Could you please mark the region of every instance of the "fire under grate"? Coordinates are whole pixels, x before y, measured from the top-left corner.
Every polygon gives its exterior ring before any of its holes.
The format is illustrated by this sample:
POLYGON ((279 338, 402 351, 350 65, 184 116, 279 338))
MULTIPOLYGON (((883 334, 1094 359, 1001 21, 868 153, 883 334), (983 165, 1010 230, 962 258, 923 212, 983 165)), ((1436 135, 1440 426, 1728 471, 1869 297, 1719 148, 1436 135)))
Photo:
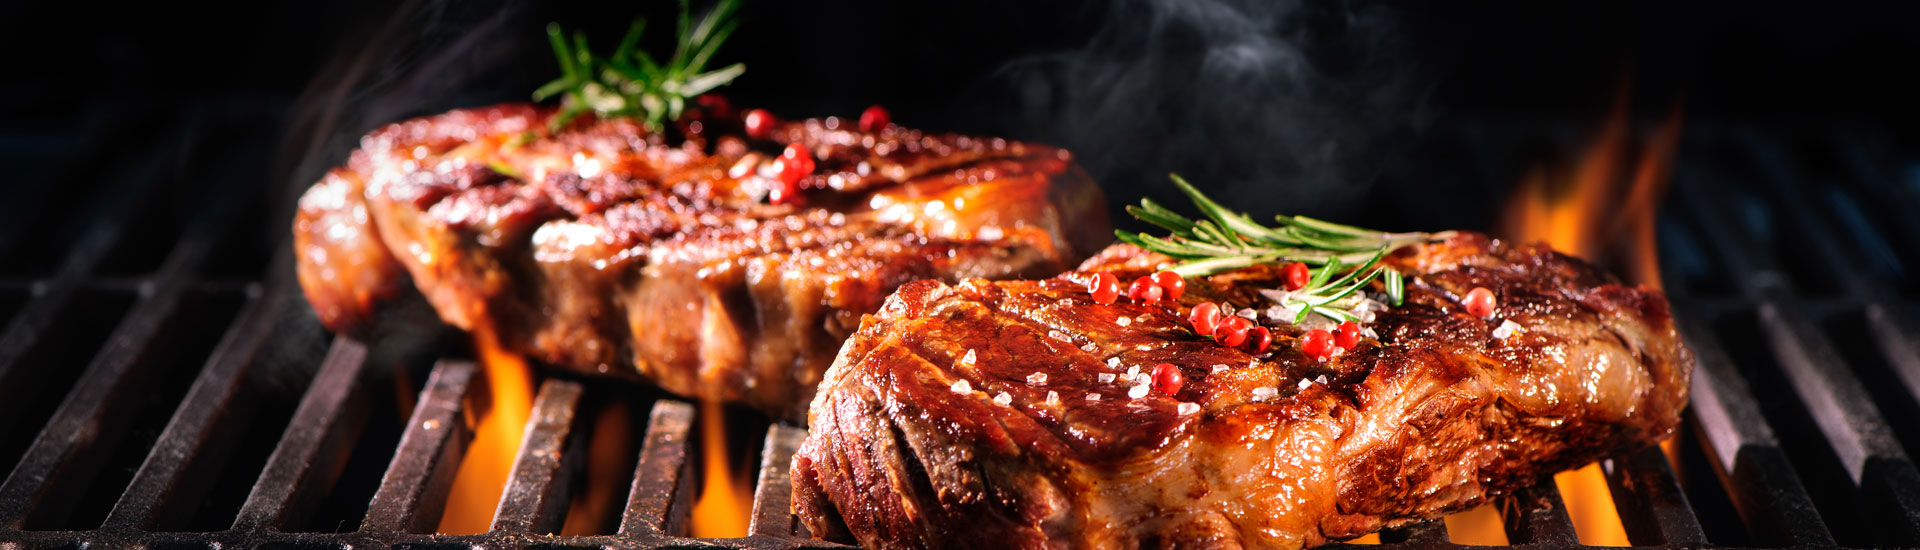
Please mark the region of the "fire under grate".
MULTIPOLYGON (((0 548, 620 548, 838 548, 808 538, 788 510, 787 464, 805 431, 776 423, 753 437, 760 441, 749 538, 688 539, 687 522, 698 485, 695 406, 655 395, 636 397, 638 449, 616 522, 601 536, 557 536, 583 471, 589 403, 626 395, 605 382, 556 377, 541 381, 521 450, 487 534, 434 535, 454 472, 472 436, 465 406, 483 378, 472 360, 385 354, 351 339, 326 337, 298 305, 280 236, 246 236, 252 167, 229 159, 261 158, 273 125, 253 122, 281 106, 223 104, 184 116, 103 117, 146 122, 10 140, 37 145, 3 153, 34 166, 0 207, 0 459, 0 548), (393 382, 420 372, 418 385, 393 382)), ((1633 546, 1666 548, 1920 548, 1920 480, 1911 457, 1920 444, 1920 219, 1920 161, 1854 145, 1863 130, 1834 127, 1782 130, 1694 124, 1689 126, 1659 229, 1665 277, 1683 331, 1700 357, 1677 470, 1657 448, 1603 462, 1607 484, 1633 546)), ((1507 538, 1518 548, 1582 548, 1557 487, 1550 481, 1500 500, 1507 538)), ((1382 533, 1383 547, 1459 548, 1438 520, 1382 533)), ((1510 158, 1482 150, 1479 167, 1491 179, 1510 158)))

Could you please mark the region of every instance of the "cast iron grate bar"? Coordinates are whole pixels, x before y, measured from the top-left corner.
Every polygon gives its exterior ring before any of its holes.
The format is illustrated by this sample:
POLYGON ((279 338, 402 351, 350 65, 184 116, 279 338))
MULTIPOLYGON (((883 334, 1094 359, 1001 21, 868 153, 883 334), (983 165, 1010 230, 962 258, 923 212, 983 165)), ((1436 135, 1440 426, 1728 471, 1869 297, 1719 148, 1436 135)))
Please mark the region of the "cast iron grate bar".
POLYGON ((349 338, 336 338, 313 381, 235 521, 234 530, 280 529, 303 520, 334 480, 368 416, 366 398, 358 382, 366 363, 367 351, 363 344, 349 338))
POLYGON ((792 457, 808 433, 804 429, 776 424, 769 428, 763 448, 749 530, 750 534, 783 537, 797 536, 803 538, 808 536, 805 529, 791 512, 791 481, 789 475, 792 457))
POLYGON ((1578 545, 1574 527, 1567 513, 1556 483, 1549 480, 1519 491, 1501 500, 1501 507, 1510 541, 1516 544, 1541 545, 1553 547, 1562 547, 1578 545))
POLYGON ((1701 545, 1708 542, 1705 533, 1679 484, 1666 456, 1659 448, 1649 448, 1624 457, 1619 457, 1603 463, 1610 490, 1630 541, 1637 545, 1701 545))
POLYGON ((283 305, 273 296, 253 297, 219 344, 138 471, 105 520, 105 529, 150 528, 157 524, 172 524, 184 520, 194 507, 180 504, 196 502, 213 484, 216 467, 234 444, 233 417, 247 407, 240 383, 270 334, 269 316, 283 305))
POLYGON ((511 467, 511 474, 503 491, 491 528, 495 532, 518 534, 544 534, 558 531, 568 504, 566 490, 571 471, 563 462, 563 455, 579 457, 578 449, 569 449, 569 441, 583 388, 575 381, 551 379, 543 383, 536 397, 530 420, 526 428, 521 448, 511 467))
POLYGON ((361 531, 391 533, 426 533, 432 530, 441 516, 457 470, 473 435, 461 416, 465 396, 471 387, 476 367, 471 361, 442 360, 434 366, 378 490, 369 505, 367 515, 361 526, 361 531))
POLYGON ((693 405, 679 401, 661 400, 653 405, 638 465, 636 469, 619 533, 623 535, 663 534, 670 535, 684 534, 693 494, 688 446, 694 413, 693 405))

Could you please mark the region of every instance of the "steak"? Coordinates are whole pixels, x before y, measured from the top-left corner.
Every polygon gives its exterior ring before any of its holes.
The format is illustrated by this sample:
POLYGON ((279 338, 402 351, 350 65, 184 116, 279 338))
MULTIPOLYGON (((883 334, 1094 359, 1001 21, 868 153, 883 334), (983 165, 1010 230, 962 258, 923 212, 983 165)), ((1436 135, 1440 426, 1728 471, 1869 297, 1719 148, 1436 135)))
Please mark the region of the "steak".
POLYGON ((382 304, 416 287, 443 320, 464 330, 489 333, 505 348, 569 370, 646 378, 677 394, 745 403, 779 417, 798 419, 843 339, 899 285, 921 279, 1005 278, 1057 274, 1111 239, 1101 192, 1063 150, 991 138, 930 134, 894 125, 868 133, 836 118, 780 122, 761 140, 741 137, 741 120, 727 113, 695 111, 676 125, 674 142, 627 119, 577 121, 556 132, 547 128, 553 109, 509 103, 406 121, 371 132, 343 166, 331 171, 302 197, 294 227, 300 283, 322 322, 336 331, 364 332, 382 304), (797 182, 802 200, 767 200, 781 173, 774 152, 795 143, 817 158, 817 168, 797 182))
POLYGON ((1277 322, 1272 350, 1256 356, 1193 333, 1182 313, 1205 300, 1258 311, 1261 288, 1280 288, 1281 270, 1269 264, 1190 280, 1177 305, 1093 302, 1085 288, 1093 272, 1112 271, 1124 281, 1152 272, 1169 258, 1118 244, 1068 274, 1032 281, 915 282, 904 286, 845 344, 810 409, 810 433, 793 460, 793 506, 812 533, 873 548, 1304 548, 1462 510, 1610 454, 1650 446, 1672 434, 1685 403, 1693 359, 1675 332, 1663 294, 1628 286, 1589 265, 1540 245, 1514 245, 1463 231, 1443 240, 1401 248, 1383 262, 1407 275, 1405 303, 1375 315, 1371 336, 1328 359, 1313 359, 1299 351, 1300 328, 1277 322), (1186 381, 1173 396, 1152 388, 1145 374, 1161 363, 1176 365, 1186 381), (1487 287, 1499 298, 1492 317, 1467 314, 1461 299, 1473 287, 1487 287))

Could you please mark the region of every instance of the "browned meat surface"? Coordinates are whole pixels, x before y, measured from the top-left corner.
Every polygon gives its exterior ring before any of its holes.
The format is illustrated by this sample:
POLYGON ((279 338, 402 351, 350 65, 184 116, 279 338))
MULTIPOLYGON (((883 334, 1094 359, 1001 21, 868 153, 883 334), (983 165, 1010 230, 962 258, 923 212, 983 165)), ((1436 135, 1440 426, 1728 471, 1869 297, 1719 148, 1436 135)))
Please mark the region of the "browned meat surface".
POLYGON ((994 139, 928 134, 894 125, 875 133, 858 132, 851 121, 830 119, 782 122, 766 140, 743 140, 738 119, 695 115, 682 120, 675 145, 628 120, 583 121, 555 134, 546 128, 553 111, 527 105, 502 105, 401 122, 371 133, 351 157, 303 196, 295 225, 299 280, 318 315, 333 330, 351 331, 364 327, 382 300, 400 293, 409 277, 445 321, 464 329, 489 328, 508 347, 553 365, 589 372, 643 376, 676 393, 743 402, 785 418, 798 418, 842 340, 898 286, 911 280, 1044 276, 1059 272, 1110 239, 1101 193, 1061 150, 994 139), (816 169, 801 182, 805 204, 773 204, 765 199, 775 180, 774 157, 788 143, 802 144, 818 158, 816 169))
POLYGON ((1446 241, 1401 249, 1388 260, 1408 275, 1406 304, 1379 314, 1370 325, 1377 335, 1326 361, 1308 359, 1295 344, 1299 329, 1280 329, 1272 351, 1257 357, 1193 334, 1182 314, 1195 303, 1218 299, 1256 308, 1253 289, 1278 287, 1277 269, 1259 267, 1191 281, 1180 306, 1094 303, 1083 286, 1093 270, 1115 271, 1125 282, 1167 259, 1126 245, 1114 246, 1074 272, 1039 281, 917 282, 904 286, 846 344, 810 408, 810 435, 793 460, 794 509, 816 535, 856 540, 869 548, 1302 548, 1460 510, 1604 455, 1654 444, 1671 433, 1685 404, 1692 359, 1675 334, 1663 295, 1625 286, 1590 266, 1540 245, 1514 246, 1464 232, 1446 241), (1187 382, 1175 396, 1152 391, 1134 399, 1123 374, 1165 362, 1179 367, 1187 382), (1491 320, 1468 315, 1459 299, 1476 285, 1493 290, 1499 303, 1491 320), (1509 320, 1519 331, 1499 330, 1509 320))

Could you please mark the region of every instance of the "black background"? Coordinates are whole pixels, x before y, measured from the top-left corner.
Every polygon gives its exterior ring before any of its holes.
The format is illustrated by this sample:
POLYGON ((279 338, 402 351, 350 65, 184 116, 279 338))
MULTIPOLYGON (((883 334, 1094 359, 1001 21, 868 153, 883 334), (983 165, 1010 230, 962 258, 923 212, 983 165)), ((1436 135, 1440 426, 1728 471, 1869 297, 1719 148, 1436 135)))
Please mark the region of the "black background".
MULTIPOLYGON (((726 91, 738 105, 763 106, 790 116, 854 115, 869 103, 890 106, 898 122, 935 129, 991 133, 1069 146, 1122 204, 1141 194, 1166 196, 1161 174, 1176 170, 1254 211, 1296 211, 1407 225, 1485 226, 1517 167, 1459 170, 1461 127, 1538 122, 1580 127, 1597 122, 1620 90, 1629 90, 1636 120, 1653 121, 1683 104, 1688 122, 1780 124, 1837 121, 1874 127, 1883 147, 1905 148, 1914 137, 1919 8, 1912 3, 1656 2, 1484 2, 1429 4, 1387 2, 1189 3, 1118 0, 1083 2, 749 2, 742 29, 720 57, 749 64, 747 75, 726 91), (1341 84, 1310 93, 1257 81, 1242 89, 1189 82, 1210 44, 1206 29, 1185 29, 1166 12, 1190 4, 1250 15, 1290 14, 1270 29, 1319 75, 1341 84), (1083 75, 1046 63, 1092 55, 1123 69, 1134 56, 1158 56, 1165 97, 1123 97, 1097 110, 1068 113, 1100 90, 1035 106, 1029 84, 1036 74, 1057 84, 1083 75), (1257 112, 1288 101, 1298 118, 1233 120, 1236 109, 1257 112), (1268 140, 1338 143, 1325 158, 1304 158, 1298 146, 1269 146, 1268 140), (1436 213, 1422 207, 1438 195, 1467 195, 1466 206, 1436 213), (1090 127, 1089 118, 1120 125, 1090 127)), ((290 111, 269 184, 294 189, 343 156, 353 137, 383 122, 458 107, 525 98, 529 89, 557 73, 540 29, 551 20, 611 42, 635 14, 651 15, 650 39, 666 39, 673 3, 344 2, 108 3, 40 2, 0 7, 0 40, 5 42, 0 118, 9 128, 48 129, 74 125, 102 104, 131 104, 153 109, 241 97, 285 101, 290 111)), ((1569 144, 1545 140, 1497 146, 1544 160, 1569 155, 1569 144)))

